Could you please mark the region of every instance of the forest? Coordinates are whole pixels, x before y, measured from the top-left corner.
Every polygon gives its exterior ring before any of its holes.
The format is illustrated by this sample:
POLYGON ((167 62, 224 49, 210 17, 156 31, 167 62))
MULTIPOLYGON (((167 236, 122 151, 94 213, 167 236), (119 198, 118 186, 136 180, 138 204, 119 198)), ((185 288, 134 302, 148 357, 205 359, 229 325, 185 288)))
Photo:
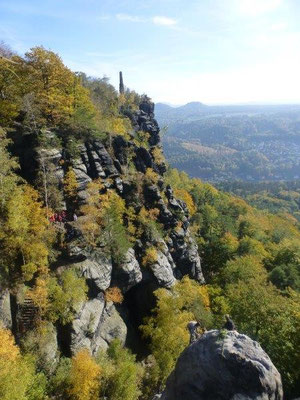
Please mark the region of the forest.
MULTIPOLYGON (((155 134, 157 128, 153 120, 151 127, 142 113, 144 129, 136 129, 135 113, 149 105, 149 99, 129 90, 118 93, 106 78, 93 78, 67 68, 58 54, 41 47, 33 47, 22 57, 2 44, 0 51, 0 319, 0 398, 4 400, 41 400, 45 399, 84 400, 149 400, 162 389, 180 354, 190 341, 186 323, 192 320, 200 321, 201 331, 222 328, 225 314, 230 314, 241 332, 258 341, 269 355, 282 376, 286 399, 292 399, 300 395, 300 227, 297 213, 290 204, 298 202, 298 189, 283 209, 260 206, 246 188, 237 195, 226 193, 199 179, 196 158, 202 158, 205 179, 213 177, 220 166, 205 154, 195 150, 197 134, 184 138, 180 127, 170 129, 164 140, 165 152, 171 165, 187 171, 193 178, 186 173, 165 165, 164 155, 155 134), (110 309, 116 320, 127 318, 125 310, 135 324, 131 340, 109 339, 94 352, 84 345, 67 349, 63 333, 81 323, 78 317, 82 306, 96 303, 110 309), (139 273, 145 280, 152 302, 143 307, 143 296, 128 296, 130 290, 117 279, 96 288, 82 271, 82 259, 74 261, 78 252, 97 255, 92 262, 104 257, 113 277, 120 277, 129 249, 134 249, 139 273), (184 248, 198 248, 205 281, 177 267, 176 279, 164 285, 155 274, 161 259, 180 257, 172 247, 177 239, 184 248), (18 325, 18 310, 26 309, 26 301, 32 305, 34 319, 31 324, 18 325), (83 191, 83 159, 92 171, 83 191), (101 149, 106 168, 96 167, 101 149), (68 222, 57 222, 55 215, 61 215, 66 212, 68 222), (52 352, 51 341, 60 339, 52 352), (182 154, 182 143, 189 149, 182 154), (150 167, 143 164, 148 158, 150 167)), ((207 132, 214 130, 215 119, 200 125, 201 147, 225 146, 231 154, 247 153, 242 173, 259 179, 267 173, 256 168, 267 168, 266 154, 251 147, 252 138, 239 138, 247 125, 263 126, 255 140, 258 146, 264 134, 270 142, 278 135, 278 149, 282 149, 279 126, 283 126, 295 151, 285 162, 287 175, 296 169, 297 131, 291 131, 298 117, 291 115, 290 119, 278 118, 271 129, 263 117, 234 117, 222 120, 228 129, 219 129, 220 143, 209 139, 207 132), (234 135, 230 129, 238 122, 234 135)), ((83 343, 90 343, 95 335, 95 315, 89 314, 83 343)), ((232 175, 224 157, 220 161, 224 178, 232 175)), ((278 164, 269 173, 276 177, 278 164)), ((285 186, 280 192, 284 198, 285 186)))

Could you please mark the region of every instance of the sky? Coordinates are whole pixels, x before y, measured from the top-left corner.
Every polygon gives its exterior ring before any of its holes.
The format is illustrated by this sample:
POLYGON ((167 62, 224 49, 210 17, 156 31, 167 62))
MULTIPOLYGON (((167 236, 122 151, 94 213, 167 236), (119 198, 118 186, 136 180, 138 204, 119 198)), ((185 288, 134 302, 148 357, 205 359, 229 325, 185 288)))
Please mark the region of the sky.
POLYGON ((140 93, 146 93, 156 102, 163 102, 180 105, 194 100, 209 104, 273 103, 300 103, 300 0, 26 0, 0 0, 0 39, 22 54, 34 46, 41 45, 59 54, 66 65, 74 71, 82 71, 92 76, 100 77, 107 76, 117 88, 118 74, 122 69, 126 86, 140 93))

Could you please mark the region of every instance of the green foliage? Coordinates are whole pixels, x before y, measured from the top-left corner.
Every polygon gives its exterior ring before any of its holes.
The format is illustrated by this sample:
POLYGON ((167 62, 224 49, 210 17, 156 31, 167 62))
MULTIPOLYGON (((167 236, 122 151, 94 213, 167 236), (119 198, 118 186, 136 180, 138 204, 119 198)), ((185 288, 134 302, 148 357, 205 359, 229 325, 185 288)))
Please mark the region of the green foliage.
POLYGON ((272 285, 262 280, 258 277, 226 286, 225 293, 231 308, 231 314, 240 332, 244 332, 254 339, 259 341, 279 370, 282 375, 286 390, 293 388, 299 381, 300 372, 298 360, 300 355, 299 350, 299 342, 300 338, 299 321, 300 313, 299 304, 299 295, 290 291, 284 296, 272 285))
POLYGON ((222 270, 219 276, 220 284, 224 285, 232 283, 237 283, 240 281, 246 282, 254 278, 258 279, 266 280, 267 272, 258 258, 252 255, 248 255, 239 257, 227 262, 226 266, 222 270))
POLYGON ((210 185, 197 179, 189 179, 185 173, 169 170, 165 179, 175 188, 187 190, 192 196, 196 208, 191 228, 196 238, 202 258, 202 265, 207 282, 212 283, 208 288, 215 326, 222 327, 224 314, 230 313, 237 325, 238 330, 259 341, 270 356, 282 375, 286 392, 297 394, 299 380, 298 353, 300 336, 299 317, 299 294, 291 289, 299 290, 299 264, 300 231, 296 220, 289 215, 273 215, 251 207, 241 199, 219 191, 210 185), (280 290, 273 286, 269 280, 275 284, 280 290))
POLYGON ((56 369, 54 374, 51 375, 49 381, 47 391, 51 395, 56 399, 65 400, 69 399, 70 379, 71 359, 63 357, 60 360, 59 364, 56 369))
POLYGON ((142 373, 141 367, 135 362, 135 356, 131 354, 129 350, 123 348, 119 340, 115 339, 110 345, 106 353, 102 351, 97 355, 97 361, 101 368, 100 393, 101 391, 100 399, 108 398, 111 400, 138 400, 140 393, 141 395, 140 388, 142 373))
POLYGON ((151 317, 146 318, 145 323, 141 327, 144 336, 150 339, 150 349, 156 360, 159 373, 159 381, 162 386, 172 370, 179 355, 187 345, 189 341, 189 334, 187 330, 187 325, 189 321, 197 319, 200 323, 202 327, 209 327, 212 321, 209 306, 208 294, 206 288, 191 280, 185 276, 182 281, 177 283, 170 291, 163 289, 158 289, 155 293, 157 300, 157 304, 151 317))
POLYGON ((49 347, 53 346, 54 348, 56 345, 56 332, 54 327, 51 323, 47 322, 41 322, 36 328, 29 331, 22 337, 20 346, 23 352, 34 357, 36 366, 39 371, 45 371, 48 375, 52 373, 55 366, 55 360, 50 360, 48 355, 49 347))
POLYGON ((55 277, 51 277, 48 282, 48 303, 47 314, 49 319, 54 322, 58 320, 63 324, 71 322, 79 304, 86 299, 87 287, 85 279, 79 277, 74 269, 67 269, 56 279, 55 277))

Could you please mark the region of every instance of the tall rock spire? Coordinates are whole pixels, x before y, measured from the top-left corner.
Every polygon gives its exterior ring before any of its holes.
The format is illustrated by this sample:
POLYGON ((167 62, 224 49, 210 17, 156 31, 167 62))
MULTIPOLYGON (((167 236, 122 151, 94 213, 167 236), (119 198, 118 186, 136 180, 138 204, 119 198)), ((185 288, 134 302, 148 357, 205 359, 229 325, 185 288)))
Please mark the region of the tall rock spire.
POLYGON ((120 71, 119 76, 119 90, 120 94, 124 94, 125 90, 123 79, 122 71, 120 71))

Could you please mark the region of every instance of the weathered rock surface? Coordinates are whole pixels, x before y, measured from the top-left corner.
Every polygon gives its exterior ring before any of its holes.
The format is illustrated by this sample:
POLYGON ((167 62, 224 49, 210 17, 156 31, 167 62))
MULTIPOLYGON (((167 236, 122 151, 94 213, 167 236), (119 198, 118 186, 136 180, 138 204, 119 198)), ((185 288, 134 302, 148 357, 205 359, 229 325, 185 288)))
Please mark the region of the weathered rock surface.
POLYGON ((118 267, 114 268, 113 273, 113 281, 112 286, 118 286, 124 292, 126 292, 134 286, 138 284, 142 279, 142 274, 140 266, 135 256, 134 249, 130 248, 127 252, 125 256, 125 260, 118 267))
POLYGON ((8 290, 4 290, 0 292, 0 324, 4 327, 10 329, 11 329, 12 325, 11 311, 10 298, 9 292, 8 290))
POLYGON ((220 337, 220 331, 214 330, 205 333, 200 339, 185 349, 178 360, 175 369, 168 378, 166 388, 160 400, 282 400, 283 396, 281 378, 279 373, 268 356, 263 350, 258 343, 246 336, 235 331, 228 331, 225 338, 220 337))
POLYGON ((157 280, 158 284, 163 287, 168 288, 172 287, 175 283, 176 279, 175 280, 174 270, 177 268, 172 258, 167 246, 163 240, 159 244, 159 250, 157 250, 157 261, 149 267, 157 280))
POLYGON ((109 287, 111 282, 112 266, 111 260, 108 259, 100 254, 96 257, 91 258, 93 259, 88 258, 80 263, 76 264, 81 272, 82 276, 86 278, 87 283, 93 293, 96 293, 95 298, 98 291, 104 291, 109 287))
POLYGON ((126 339, 127 329, 125 324, 112 302, 106 303, 103 295, 99 295, 99 297, 88 301, 82 304, 80 311, 77 313, 76 317, 72 323, 71 338, 71 351, 74 355, 80 348, 87 348, 94 355, 100 348, 104 350, 108 347, 112 340, 117 338, 124 344, 126 339))
POLYGON ((39 361, 49 372, 53 372, 57 365, 59 361, 59 355, 56 329, 52 323, 48 322, 46 326, 45 325, 46 331, 46 336, 42 337, 41 335, 39 342, 39 361))

